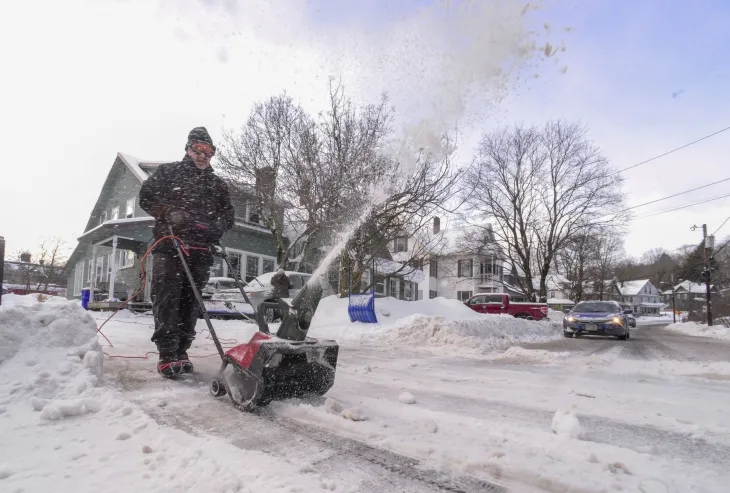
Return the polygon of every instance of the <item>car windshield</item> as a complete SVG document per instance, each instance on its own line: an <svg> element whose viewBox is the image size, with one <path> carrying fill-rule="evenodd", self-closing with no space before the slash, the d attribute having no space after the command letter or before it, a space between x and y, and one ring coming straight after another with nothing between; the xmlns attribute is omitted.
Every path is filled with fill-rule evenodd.
<svg viewBox="0 0 730 493"><path fill-rule="evenodd" d="M615 312L619 312L618 308L614 304L605 302L581 302L576 305L574 309L575 312L592 313Z"/></svg>

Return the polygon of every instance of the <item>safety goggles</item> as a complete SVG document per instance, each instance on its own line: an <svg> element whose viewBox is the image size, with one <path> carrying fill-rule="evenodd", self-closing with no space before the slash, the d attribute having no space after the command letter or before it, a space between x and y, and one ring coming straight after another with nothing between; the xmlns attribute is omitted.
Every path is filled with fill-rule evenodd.
<svg viewBox="0 0 730 493"><path fill-rule="evenodd" d="M209 144L202 142L196 142L190 145L194 153L203 154L210 159L215 153L215 149Z"/></svg>

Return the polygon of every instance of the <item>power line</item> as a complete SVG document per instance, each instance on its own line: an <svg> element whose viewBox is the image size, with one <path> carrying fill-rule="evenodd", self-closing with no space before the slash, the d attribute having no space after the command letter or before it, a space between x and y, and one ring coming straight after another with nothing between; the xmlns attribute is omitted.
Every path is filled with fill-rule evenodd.
<svg viewBox="0 0 730 493"><path fill-rule="evenodd" d="M663 214L680 210L702 204L725 198L730 197L730 194L726 194L719 196L715 197L701 201L671 209L645 215L637 217L636 219L640 219L652 217Z"/></svg>
<svg viewBox="0 0 730 493"><path fill-rule="evenodd" d="M725 182L730 181L730 177L691 189L677 193L648 202L626 208L618 212L624 212L641 207L652 204L672 198L688 193L721 183Z"/></svg>
<svg viewBox="0 0 730 493"><path fill-rule="evenodd" d="M625 168L624 168L609 174L611 175L623 172L637 167L650 162L658 159L695 144L719 134L724 132L730 130L730 126L720 130L689 143L649 159Z"/></svg>
<svg viewBox="0 0 730 493"><path fill-rule="evenodd" d="M713 237L728 221L729 219L730 221L730 216L728 216L722 224L717 228L713 234Z"/></svg>

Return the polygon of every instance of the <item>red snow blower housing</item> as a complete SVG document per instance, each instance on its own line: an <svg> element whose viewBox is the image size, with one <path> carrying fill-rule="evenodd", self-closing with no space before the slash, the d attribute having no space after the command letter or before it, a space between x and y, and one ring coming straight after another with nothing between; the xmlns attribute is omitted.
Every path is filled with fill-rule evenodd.
<svg viewBox="0 0 730 493"><path fill-rule="evenodd" d="M194 282L179 241L173 238L179 256L201 311L222 361L219 376L211 381L210 392L215 398L228 394L233 404L241 410L248 411L267 404L272 400L302 396L309 393L324 395L334 384L339 345L333 340L319 340L307 337L311 320L322 296L322 288L317 280L313 279L290 301L282 299L275 303L265 302L255 308L255 319L259 329L248 342L224 351L210 320L202 298ZM223 248L214 245L212 253L224 259L245 302L253 306L243 288L240 278L232 267ZM281 324L275 336L271 335L264 314L266 308L277 308L283 315Z"/></svg>

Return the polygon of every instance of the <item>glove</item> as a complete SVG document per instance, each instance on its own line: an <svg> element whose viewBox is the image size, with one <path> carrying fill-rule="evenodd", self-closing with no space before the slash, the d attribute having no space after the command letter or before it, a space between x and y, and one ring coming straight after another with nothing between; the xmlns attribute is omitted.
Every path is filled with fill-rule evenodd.
<svg viewBox="0 0 730 493"><path fill-rule="evenodd" d="M224 224L221 218L220 219L205 223L201 222L195 222L194 227L197 235L195 236L208 243L217 244L224 232Z"/></svg>
<svg viewBox="0 0 730 493"><path fill-rule="evenodd" d="M166 215L166 220L171 226L175 234L179 234L188 230L190 226L191 220L190 214L183 210L179 209L173 209L168 211Z"/></svg>

